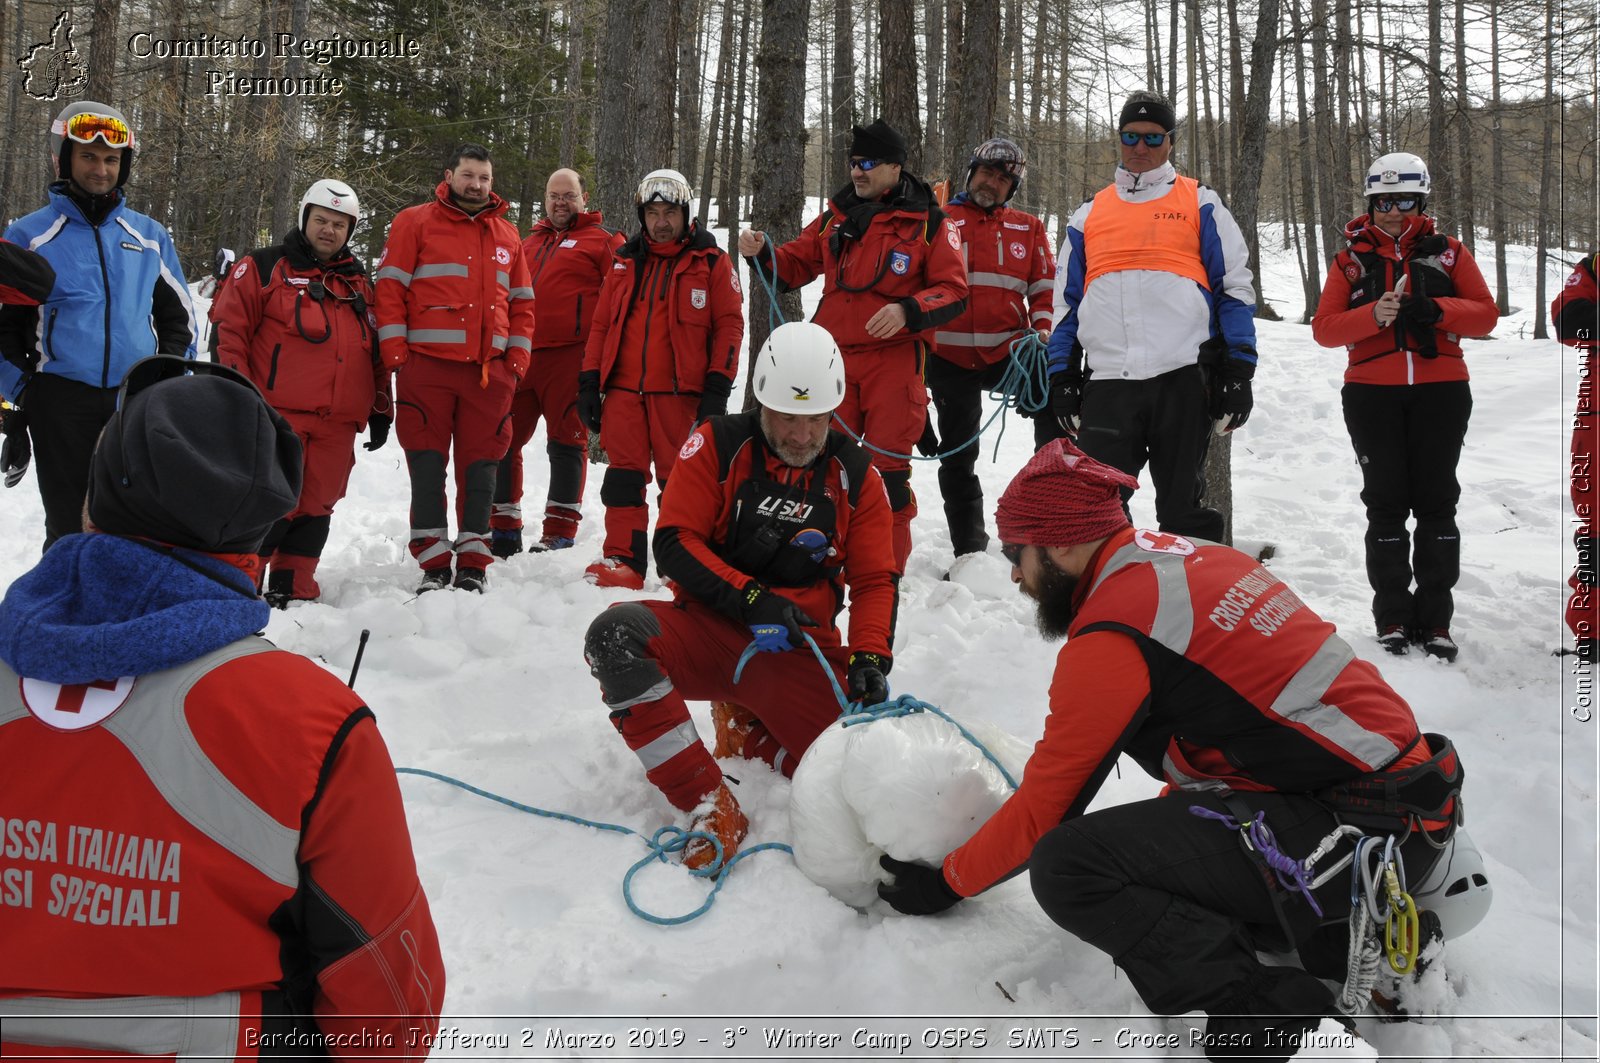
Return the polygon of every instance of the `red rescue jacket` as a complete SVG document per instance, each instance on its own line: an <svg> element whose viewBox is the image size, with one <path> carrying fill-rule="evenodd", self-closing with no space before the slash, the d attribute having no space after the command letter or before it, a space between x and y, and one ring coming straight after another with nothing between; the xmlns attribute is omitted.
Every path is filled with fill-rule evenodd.
<svg viewBox="0 0 1600 1063"><path fill-rule="evenodd" d="M602 389L616 388L644 393L700 393L707 371L733 378L744 333L741 289L732 261L697 223L688 231L677 251L663 255L642 231L618 248L603 286L585 352L583 370L599 370Z"/></svg>
<svg viewBox="0 0 1600 1063"><path fill-rule="evenodd" d="M1048 334L1051 327L1055 262L1053 251L1040 218L1003 205L987 212L961 194L945 208L960 237L966 269L968 291L964 313L935 332L936 354L951 363L975 370L1007 358L1012 342L1031 329Z"/></svg>
<svg viewBox="0 0 1600 1063"><path fill-rule="evenodd" d="M1599 254L1588 256L1576 265L1550 307L1551 318L1560 342L1593 351L1600 344L1600 285L1596 273L1600 258Z"/></svg>
<svg viewBox="0 0 1600 1063"><path fill-rule="evenodd" d="M601 287L611 268L615 252L624 244L624 236L603 226L601 212L579 212L567 229L558 229L546 219L540 219L522 245L528 263L535 302L534 350L585 344L590 332Z"/></svg>
<svg viewBox="0 0 1600 1063"><path fill-rule="evenodd" d="M746 590L755 581L790 599L838 640L834 624L849 592L849 648L889 657L898 595L892 539L892 515L881 477L864 452L841 433L831 431L822 456L807 470L783 464L763 442L757 411L711 418L692 433L682 447L662 497L653 543L661 575L672 582L676 597L698 599L737 621ZM786 558L773 557L757 571L748 570L751 554L745 546L764 525L780 532Z"/></svg>
<svg viewBox="0 0 1600 1063"><path fill-rule="evenodd" d="M0 773L0 843L7 853L0 909L0 1007L47 1018L0 1018L0 1050L7 1056L99 1044L101 1054L251 1059L269 1052L270 1037L327 1035L335 1058L425 1058L445 995L445 976L436 932L416 872L396 775L371 713L357 696L315 663L248 637L165 672L75 687L22 679L0 665L0 744L29 770ZM76 1019L102 997L137 997L136 1013L191 1016L167 1029L150 1020ZM295 1055L313 1055L303 1040L289 1043Z"/></svg>
<svg viewBox="0 0 1600 1063"><path fill-rule="evenodd" d="M969 290L959 234L935 202L927 184L905 173L900 184L877 203L862 203L848 184L835 194L823 214L811 221L797 238L775 249L769 243L751 264L771 275L775 271L780 292L800 288L820 275L824 278L823 295L812 320L829 331L845 354L902 347L908 337L904 333L878 340L867 333L864 325L883 307L898 302L907 313L906 333L932 333L961 314Z"/></svg>
<svg viewBox="0 0 1600 1063"><path fill-rule="evenodd" d="M35 306L47 299L54 287L55 273L53 266L41 255L8 241L0 240L0 303L24 306Z"/></svg>
<svg viewBox="0 0 1600 1063"><path fill-rule="evenodd" d="M378 358L372 286L360 264L348 254L326 265L315 260L298 229L279 244L244 255L216 296L209 312L216 361L247 374L275 409L313 414L363 427L370 413L390 414L389 373Z"/></svg>
<svg viewBox="0 0 1600 1063"><path fill-rule="evenodd" d="M1431 755L1408 704L1281 580L1242 552L1165 533L1128 528L1110 537L1095 554L1077 588L1077 611L1053 677L1044 734L1028 763L1019 789L968 842L945 857L945 878L962 896L976 895L1025 866L1034 845L1049 828L1082 814L1123 752L1173 789L1315 792L1379 771L1411 767Z"/></svg>
<svg viewBox="0 0 1600 1063"><path fill-rule="evenodd" d="M518 379L527 372L533 329L533 296L527 264L516 228L504 219L508 204L492 195L490 206L471 216L452 203L447 183L439 183L434 201L402 210L394 220L375 277L381 359L391 369L400 367L412 353L449 360L483 364L487 382L487 363L502 356Z"/></svg>
<svg viewBox="0 0 1600 1063"><path fill-rule="evenodd" d="M1416 215L1397 241L1372 223L1366 214L1349 222L1344 233L1351 244L1332 261L1312 324L1313 336L1323 346L1345 345L1350 361L1344 377L1346 383L1401 385L1469 379L1459 338L1489 334L1498 319L1498 309L1470 252L1457 239L1435 233L1432 217ZM1437 357L1419 355L1419 338L1400 318L1388 328L1379 328L1371 307L1385 292L1392 290L1402 274L1407 277L1407 294L1434 298L1443 316L1431 328Z"/></svg>

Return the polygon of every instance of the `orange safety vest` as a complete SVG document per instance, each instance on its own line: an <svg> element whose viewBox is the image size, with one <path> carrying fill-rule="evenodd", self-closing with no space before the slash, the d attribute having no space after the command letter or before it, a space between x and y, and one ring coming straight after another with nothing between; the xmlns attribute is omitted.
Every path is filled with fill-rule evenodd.
<svg viewBox="0 0 1600 1063"><path fill-rule="evenodd" d="M1188 277L1209 292L1211 283L1200 253L1201 219L1197 180L1177 175L1168 194L1148 202L1127 202L1120 198L1114 186L1107 186L1095 196L1084 227L1085 289L1100 275L1129 269L1165 272Z"/></svg>

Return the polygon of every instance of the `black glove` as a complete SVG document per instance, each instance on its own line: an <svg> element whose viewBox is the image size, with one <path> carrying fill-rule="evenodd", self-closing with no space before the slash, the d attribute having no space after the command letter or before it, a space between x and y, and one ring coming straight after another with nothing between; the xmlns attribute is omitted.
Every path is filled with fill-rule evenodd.
<svg viewBox="0 0 1600 1063"><path fill-rule="evenodd" d="M916 443L916 450L925 457L933 458L939 456L941 444L935 428L932 417L928 416L925 420L925 426L921 436Z"/></svg>
<svg viewBox="0 0 1600 1063"><path fill-rule="evenodd" d="M1050 378L1050 405L1051 411L1063 431L1075 433L1081 422L1082 391L1084 382L1083 374L1068 369L1052 374Z"/></svg>
<svg viewBox="0 0 1600 1063"><path fill-rule="evenodd" d="M704 381L702 393L696 412L695 422L701 422L712 416L720 416L726 414L732 383L731 378L715 373L707 373Z"/></svg>
<svg viewBox="0 0 1600 1063"><path fill-rule="evenodd" d="M1233 431L1246 423L1253 408L1253 400L1251 380L1255 367L1235 357L1227 357L1215 368L1210 395L1210 411L1218 436Z"/></svg>
<svg viewBox="0 0 1600 1063"><path fill-rule="evenodd" d="M580 420L590 431L598 433L601 429L601 417L602 401L600 393L599 370L586 370L579 373L578 384L577 409Z"/></svg>
<svg viewBox="0 0 1600 1063"><path fill-rule="evenodd" d="M788 599L772 592L761 584L752 582L746 590L741 612L744 621L750 630L759 652L782 652L805 645L802 628L808 626L815 627L817 623Z"/></svg>
<svg viewBox="0 0 1600 1063"><path fill-rule="evenodd" d="M892 665L892 658L875 653L855 652L848 658L847 677L848 695L852 702L858 702L864 707L871 707L889 700L889 688L886 677Z"/></svg>
<svg viewBox="0 0 1600 1063"><path fill-rule="evenodd" d="M1442 311L1435 300L1425 295L1408 295L1402 297L1398 313L1407 323L1418 327L1434 325L1442 316Z"/></svg>
<svg viewBox="0 0 1600 1063"><path fill-rule="evenodd" d="M370 452L375 451L383 447L388 440L392 423L392 417L386 414L370 413L368 420L369 441L363 445L363 449Z"/></svg>
<svg viewBox="0 0 1600 1063"><path fill-rule="evenodd" d="M1577 558L1574 575L1579 583L1589 587L1600 585L1600 559L1596 557L1596 548L1600 545L1593 537L1580 533L1574 535Z"/></svg>
<svg viewBox="0 0 1600 1063"><path fill-rule="evenodd" d="M0 474L3 474L5 488L13 487L23 479L31 460L31 442L27 429L27 416L20 407L12 407L4 411L3 419L0 423L0 432L4 432L4 442L0 446Z"/></svg>
<svg viewBox="0 0 1600 1063"><path fill-rule="evenodd" d="M898 912L908 915L930 915L945 911L963 899L946 882L941 868L900 861L885 854L880 857L880 866L895 876L893 883L880 883L877 888L879 896Z"/></svg>

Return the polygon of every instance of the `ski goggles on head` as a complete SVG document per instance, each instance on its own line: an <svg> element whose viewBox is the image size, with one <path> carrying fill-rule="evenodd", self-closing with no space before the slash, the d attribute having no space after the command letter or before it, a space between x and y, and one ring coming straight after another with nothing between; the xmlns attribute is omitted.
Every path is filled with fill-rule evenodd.
<svg viewBox="0 0 1600 1063"><path fill-rule="evenodd" d="M1120 133L1120 141L1124 146L1133 147L1142 141L1147 147L1154 148L1158 147L1162 144L1171 136L1170 132L1150 133L1152 132L1141 133L1124 131Z"/></svg>
<svg viewBox="0 0 1600 1063"><path fill-rule="evenodd" d="M657 201L673 205L687 206L692 198L691 190L685 185L669 178L658 178L645 181L639 187L636 194L636 200L640 207Z"/></svg>
<svg viewBox="0 0 1600 1063"><path fill-rule="evenodd" d="M99 138L107 147L118 148L132 147L133 135L127 124L121 119L108 115L86 112L71 115L63 122L56 122L54 132L75 142L89 145Z"/></svg>
<svg viewBox="0 0 1600 1063"><path fill-rule="evenodd" d="M1421 201L1420 197L1414 196L1399 197L1387 196L1374 196L1368 202L1373 213L1395 211L1404 212L1419 208Z"/></svg>

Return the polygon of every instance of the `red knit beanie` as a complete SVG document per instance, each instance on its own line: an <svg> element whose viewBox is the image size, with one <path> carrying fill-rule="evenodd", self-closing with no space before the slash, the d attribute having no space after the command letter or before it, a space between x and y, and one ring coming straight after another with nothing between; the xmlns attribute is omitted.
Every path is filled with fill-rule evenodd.
<svg viewBox="0 0 1600 1063"><path fill-rule="evenodd" d="M1131 524L1123 509L1119 488L1137 489L1138 479L1086 455L1067 439L1054 440L1043 448L1018 472L1000 498L995 518L1002 543L1066 547L1102 539Z"/></svg>

